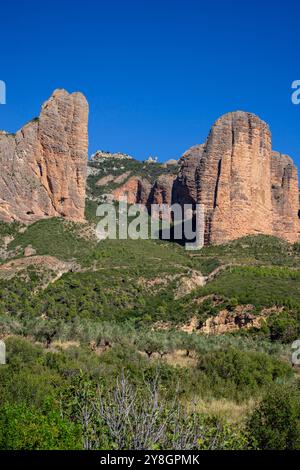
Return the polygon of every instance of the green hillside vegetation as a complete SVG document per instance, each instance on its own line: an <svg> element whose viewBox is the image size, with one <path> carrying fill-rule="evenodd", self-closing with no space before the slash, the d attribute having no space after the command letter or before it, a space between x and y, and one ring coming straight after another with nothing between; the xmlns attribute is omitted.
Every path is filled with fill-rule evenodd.
<svg viewBox="0 0 300 470"><path fill-rule="evenodd" d="M121 160L114 158L110 158L99 161L89 161L89 168L97 170L97 174L93 174L88 177L87 182L89 190L88 191L88 195L96 198L117 188L120 184L112 182L108 183L104 186L97 186L97 182L103 177L110 175L117 177L128 172L128 175L121 184L124 184L130 177L137 176L147 180L153 184L161 174L172 174L176 175L178 171L178 167L174 165L166 167L158 163L146 163L133 159L128 159Z"/></svg>
<svg viewBox="0 0 300 470"><path fill-rule="evenodd" d="M218 276L198 292L202 295L212 294L218 294L237 299L238 303L245 304L251 303L259 308L266 306L282 305L300 310L300 270L283 267L273 266L268 267L256 266L244 266L242 267L233 267L219 274Z"/></svg>
<svg viewBox="0 0 300 470"><path fill-rule="evenodd" d="M16 223L6 223L2 221L0 221L0 249L2 245L3 246L5 236L6 237L15 237L18 232L19 227L20 229L20 224Z"/></svg>
<svg viewBox="0 0 300 470"><path fill-rule="evenodd" d="M91 223L74 224L56 218L37 222L20 231L20 225L1 224L1 237L14 237L7 247L8 259L2 258L2 266L9 260L21 261L26 246L31 245L39 256L50 255L65 261L74 261L74 268L46 285L43 271L47 266L26 266L12 278L3 275L0 279L0 336L5 339L8 353L7 365L0 367L0 449L137 448L142 445L155 449L189 448L194 449L299 448L299 372L291 363L291 343L299 337L300 285L299 245L290 245L270 236L247 237L222 246L208 247L196 252L186 251L183 246L160 240L108 240L97 242ZM135 442L125 425L119 433L111 426L108 403L113 403L113 393L121 384L135 399L128 426L133 429L138 420L150 420L153 386L160 397L162 408L148 442L140 429L141 442ZM260 328L243 329L219 335L205 335L198 330L188 333L181 328L196 317L199 329L208 318L216 316L224 309L232 313L237 307L251 304L253 315L260 315L264 309L274 307L274 313L267 317ZM196 286L178 298L178 287L195 272L206 276L223 266L203 287ZM86 428L81 414L87 400L92 405L90 425ZM164 437L155 435L155 431L163 421L165 429ZM186 437L185 443L175 439L175 427ZM181 412L176 419L172 409L180 405ZM278 408L284 402L285 427L282 423L282 410ZM262 423L268 423L267 432L262 431ZM149 403L145 410L141 403ZM276 425L281 432L275 433Z"/></svg>

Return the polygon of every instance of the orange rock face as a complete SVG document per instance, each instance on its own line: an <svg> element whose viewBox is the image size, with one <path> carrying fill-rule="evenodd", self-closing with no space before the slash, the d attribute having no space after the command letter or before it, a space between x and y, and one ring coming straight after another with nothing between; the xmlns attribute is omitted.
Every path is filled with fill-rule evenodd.
<svg viewBox="0 0 300 470"><path fill-rule="evenodd" d="M188 150L179 161L179 172L177 177L170 175L161 175L153 186L137 177L132 178L114 192L115 199L119 199L121 195L127 195L130 203L138 202L146 204L150 209L150 204L203 204L205 211L205 244L220 244L247 235L270 234L292 242L299 241L299 194L297 169L290 157L272 151L271 134L267 124L251 113L238 111L224 115L215 122L204 145L197 145Z"/></svg>
<svg viewBox="0 0 300 470"><path fill-rule="evenodd" d="M204 145L197 145L192 147L183 154L178 163L180 166L180 170L177 178L175 182L173 191L174 201L179 203L190 204L196 204L197 198L196 171L202 156L203 152Z"/></svg>
<svg viewBox="0 0 300 470"><path fill-rule="evenodd" d="M273 220L273 231L274 235L284 238L290 242L300 241L299 230L299 219L297 216L299 208L299 197L298 176L297 169L293 163L292 159L286 155L283 155L277 152L274 152L271 160L272 194Z"/></svg>
<svg viewBox="0 0 300 470"><path fill-rule="evenodd" d="M29 123L14 135L0 132L0 219L7 221L18 220L26 223L47 217L62 216L70 220L79 221L84 219L86 177L88 152L88 105L84 96L80 93L70 94L63 90L56 90L48 101L44 103L39 118Z"/></svg>
<svg viewBox="0 0 300 470"><path fill-rule="evenodd" d="M219 119L214 125L204 146L203 153L198 165L196 174L197 190L197 202L204 204L206 217L205 242L216 244L221 243L250 234L272 234L271 164L271 136L268 126L256 116L249 113L236 112L227 114Z"/></svg>
<svg viewBox="0 0 300 470"><path fill-rule="evenodd" d="M164 204L171 205L173 200L173 187L176 176L169 174L161 174L158 178L154 185L150 195L150 200L151 204L160 204L158 205Z"/></svg>
<svg viewBox="0 0 300 470"><path fill-rule="evenodd" d="M121 186L115 189L112 194L114 200L119 201L126 199L128 204L143 204L147 205L150 192L152 187L149 181L133 176L125 183Z"/></svg>
<svg viewBox="0 0 300 470"><path fill-rule="evenodd" d="M272 152L270 128L255 115L244 112L235 112L224 115L216 121L203 147L194 147L186 153L182 163L182 167L175 185L179 186L179 202L189 203L194 200L205 206L205 244L220 244L246 235L267 234L274 235L292 242L299 240L299 195L297 170L290 157Z"/></svg>
<svg viewBox="0 0 300 470"><path fill-rule="evenodd" d="M113 192L115 200L127 196L129 203L144 203L151 210L151 204L203 204L205 209L205 244L220 244L247 235L270 234L292 242L299 241L299 194L297 169L290 157L272 151L271 135L268 125L256 116L250 113L238 111L224 115L215 122L204 145L197 145L188 150L180 159L178 176L162 174L152 186L150 182L137 177L132 177L122 186Z"/></svg>
<svg viewBox="0 0 300 470"><path fill-rule="evenodd" d="M121 186L115 189L112 193L113 199L118 201L126 199L128 204L144 204L148 209L151 214L151 204L163 205L161 204L171 205L173 198L173 187L176 176L167 174L161 174L153 185L148 180L133 176L125 183ZM163 216L169 218L169 213L168 212ZM152 212L153 215L157 215Z"/></svg>

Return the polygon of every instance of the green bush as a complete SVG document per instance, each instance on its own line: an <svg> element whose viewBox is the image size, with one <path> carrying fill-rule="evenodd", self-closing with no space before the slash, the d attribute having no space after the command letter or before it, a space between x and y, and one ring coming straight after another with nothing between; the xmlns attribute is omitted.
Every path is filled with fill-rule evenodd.
<svg viewBox="0 0 300 470"><path fill-rule="evenodd" d="M221 386L223 384L224 388L229 390L233 388L250 397L252 393L258 392L261 388L269 386L279 381L284 381L292 377L292 370L289 365L264 353L248 351L240 351L236 349L223 350L206 353L199 357L198 368L209 377L212 388L217 389L217 385Z"/></svg>
<svg viewBox="0 0 300 470"><path fill-rule="evenodd" d="M36 408L21 403L19 404L6 404L0 408L0 449L5 450L41 450L45 449L50 450L57 450L80 449L79 430L71 421L66 421L62 419L59 412L55 410L49 410L47 414L43 414Z"/></svg>
<svg viewBox="0 0 300 470"><path fill-rule="evenodd" d="M290 387L276 387L269 392L252 414L248 420L247 427L249 435L254 447L265 450L300 450L300 391Z"/></svg>
<svg viewBox="0 0 300 470"><path fill-rule="evenodd" d="M287 344L291 343L298 338L299 331L299 327L300 323L295 318L288 314L289 313L283 312L285 313L280 313L276 315L270 316L267 322L267 326L269 327L270 335L270 339L273 341L280 341L283 343Z"/></svg>

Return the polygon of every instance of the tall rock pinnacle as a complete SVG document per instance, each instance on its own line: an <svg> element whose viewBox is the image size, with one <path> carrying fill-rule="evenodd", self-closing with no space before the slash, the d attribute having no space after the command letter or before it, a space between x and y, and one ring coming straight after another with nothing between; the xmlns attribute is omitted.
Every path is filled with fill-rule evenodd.
<svg viewBox="0 0 300 470"><path fill-rule="evenodd" d="M203 147L194 147L186 153L187 157L182 159L182 166L176 184L180 188L176 194L187 195L186 200L194 199L205 206L205 244L220 244L246 235L267 234L274 235L292 242L299 241L300 228L298 215L299 207L299 195L297 170L290 157L272 151L271 135L268 125L253 114L237 111L223 116L215 122Z"/></svg>
<svg viewBox="0 0 300 470"><path fill-rule="evenodd" d="M207 242L220 243L249 234L256 234L261 233L272 234L271 164L271 136L268 126L255 115L243 112L234 112L222 116L213 126L206 142L201 160L199 162L196 175L198 195L197 201L205 205L206 217L206 228L205 237Z"/></svg>
<svg viewBox="0 0 300 470"><path fill-rule="evenodd" d="M39 118L28 123L14 135L4 132L0 132L0 219L7 221L17 220L24 222L31 222L46 217L62 216L70 220L79 221L84 219L85 193L88 152L88 104L84 96L80 93L70 94L64 90L56 90L49 99L42 107Z"/></svg>

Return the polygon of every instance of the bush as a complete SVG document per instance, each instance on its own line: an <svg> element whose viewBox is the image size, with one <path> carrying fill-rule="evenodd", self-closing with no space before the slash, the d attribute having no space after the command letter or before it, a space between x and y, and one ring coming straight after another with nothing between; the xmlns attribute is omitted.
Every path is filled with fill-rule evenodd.
<svg viewBox="0 0 300 470"><path fill-rule="evenodd" d="M300 392L290 387L277 387L269 392L249 418L247 424L248 432L255 448L266 450L293 450L300 449Z"/></svg>
<svg viewBox="0 0 300 470"><path fill-rule="evenodd" d="M27 404L6 404L0 408L0 449L5 450L42 450L40 449L58 450L79 449L78 439L79 431L70 421L65 421L56 410L49 411L48 414L43 414L37 409L32 407L28 407Z"/></svg>
<svg viewBox="0 0 300 470"><path fill-rule="evenodd" d="M270 339L273 341L280 341L286 344L291 343L298 338L299 326L297 320L286 313L281 313L275 316L272 316L269 318L267 323L270 331Z"/></svg>
<svg viewBox="0 0 300 470"><path fill-rule="evenodd" d="M245 449L247 445L246 437L241 431L214 418L210 418L195 412L190 412L180 403L177 391L173 389L173 397L171 401L167 400L157 376L152 380L142 382L136 387L123 373L109 388L99 385L96 392L94 385L87 381L82 377L76 382L67 401L72 402L71 415L78 423L82 429L83 445L85 449L112 449L124 450L163 449L186 450Z"/></svg>
<svg viewBox="0 0 300 470"><path fill-rule="evenodd" d="M209 377L213 388L217 384L224 384L225 389L233 385L239 392L246 393L251 397L251 393L259 391L260 388L268 386L277 381L284 380L292 376L292 370L289 365L266 354L258 352L240 351L233 348L226 351L223 350L207 353L199 358L198 367L202 371Z"/></svg>
<svg viewBox="0 0 300 470"><path fill-rule="evenodd" d="M31 364L36 365L37 363L41 363L41 359L43 356L43 350L41 347L34 345L28 341L21 337L11 337L6 340L7 356L7 363L14 368L20 368L31 365Z"/></svg>

